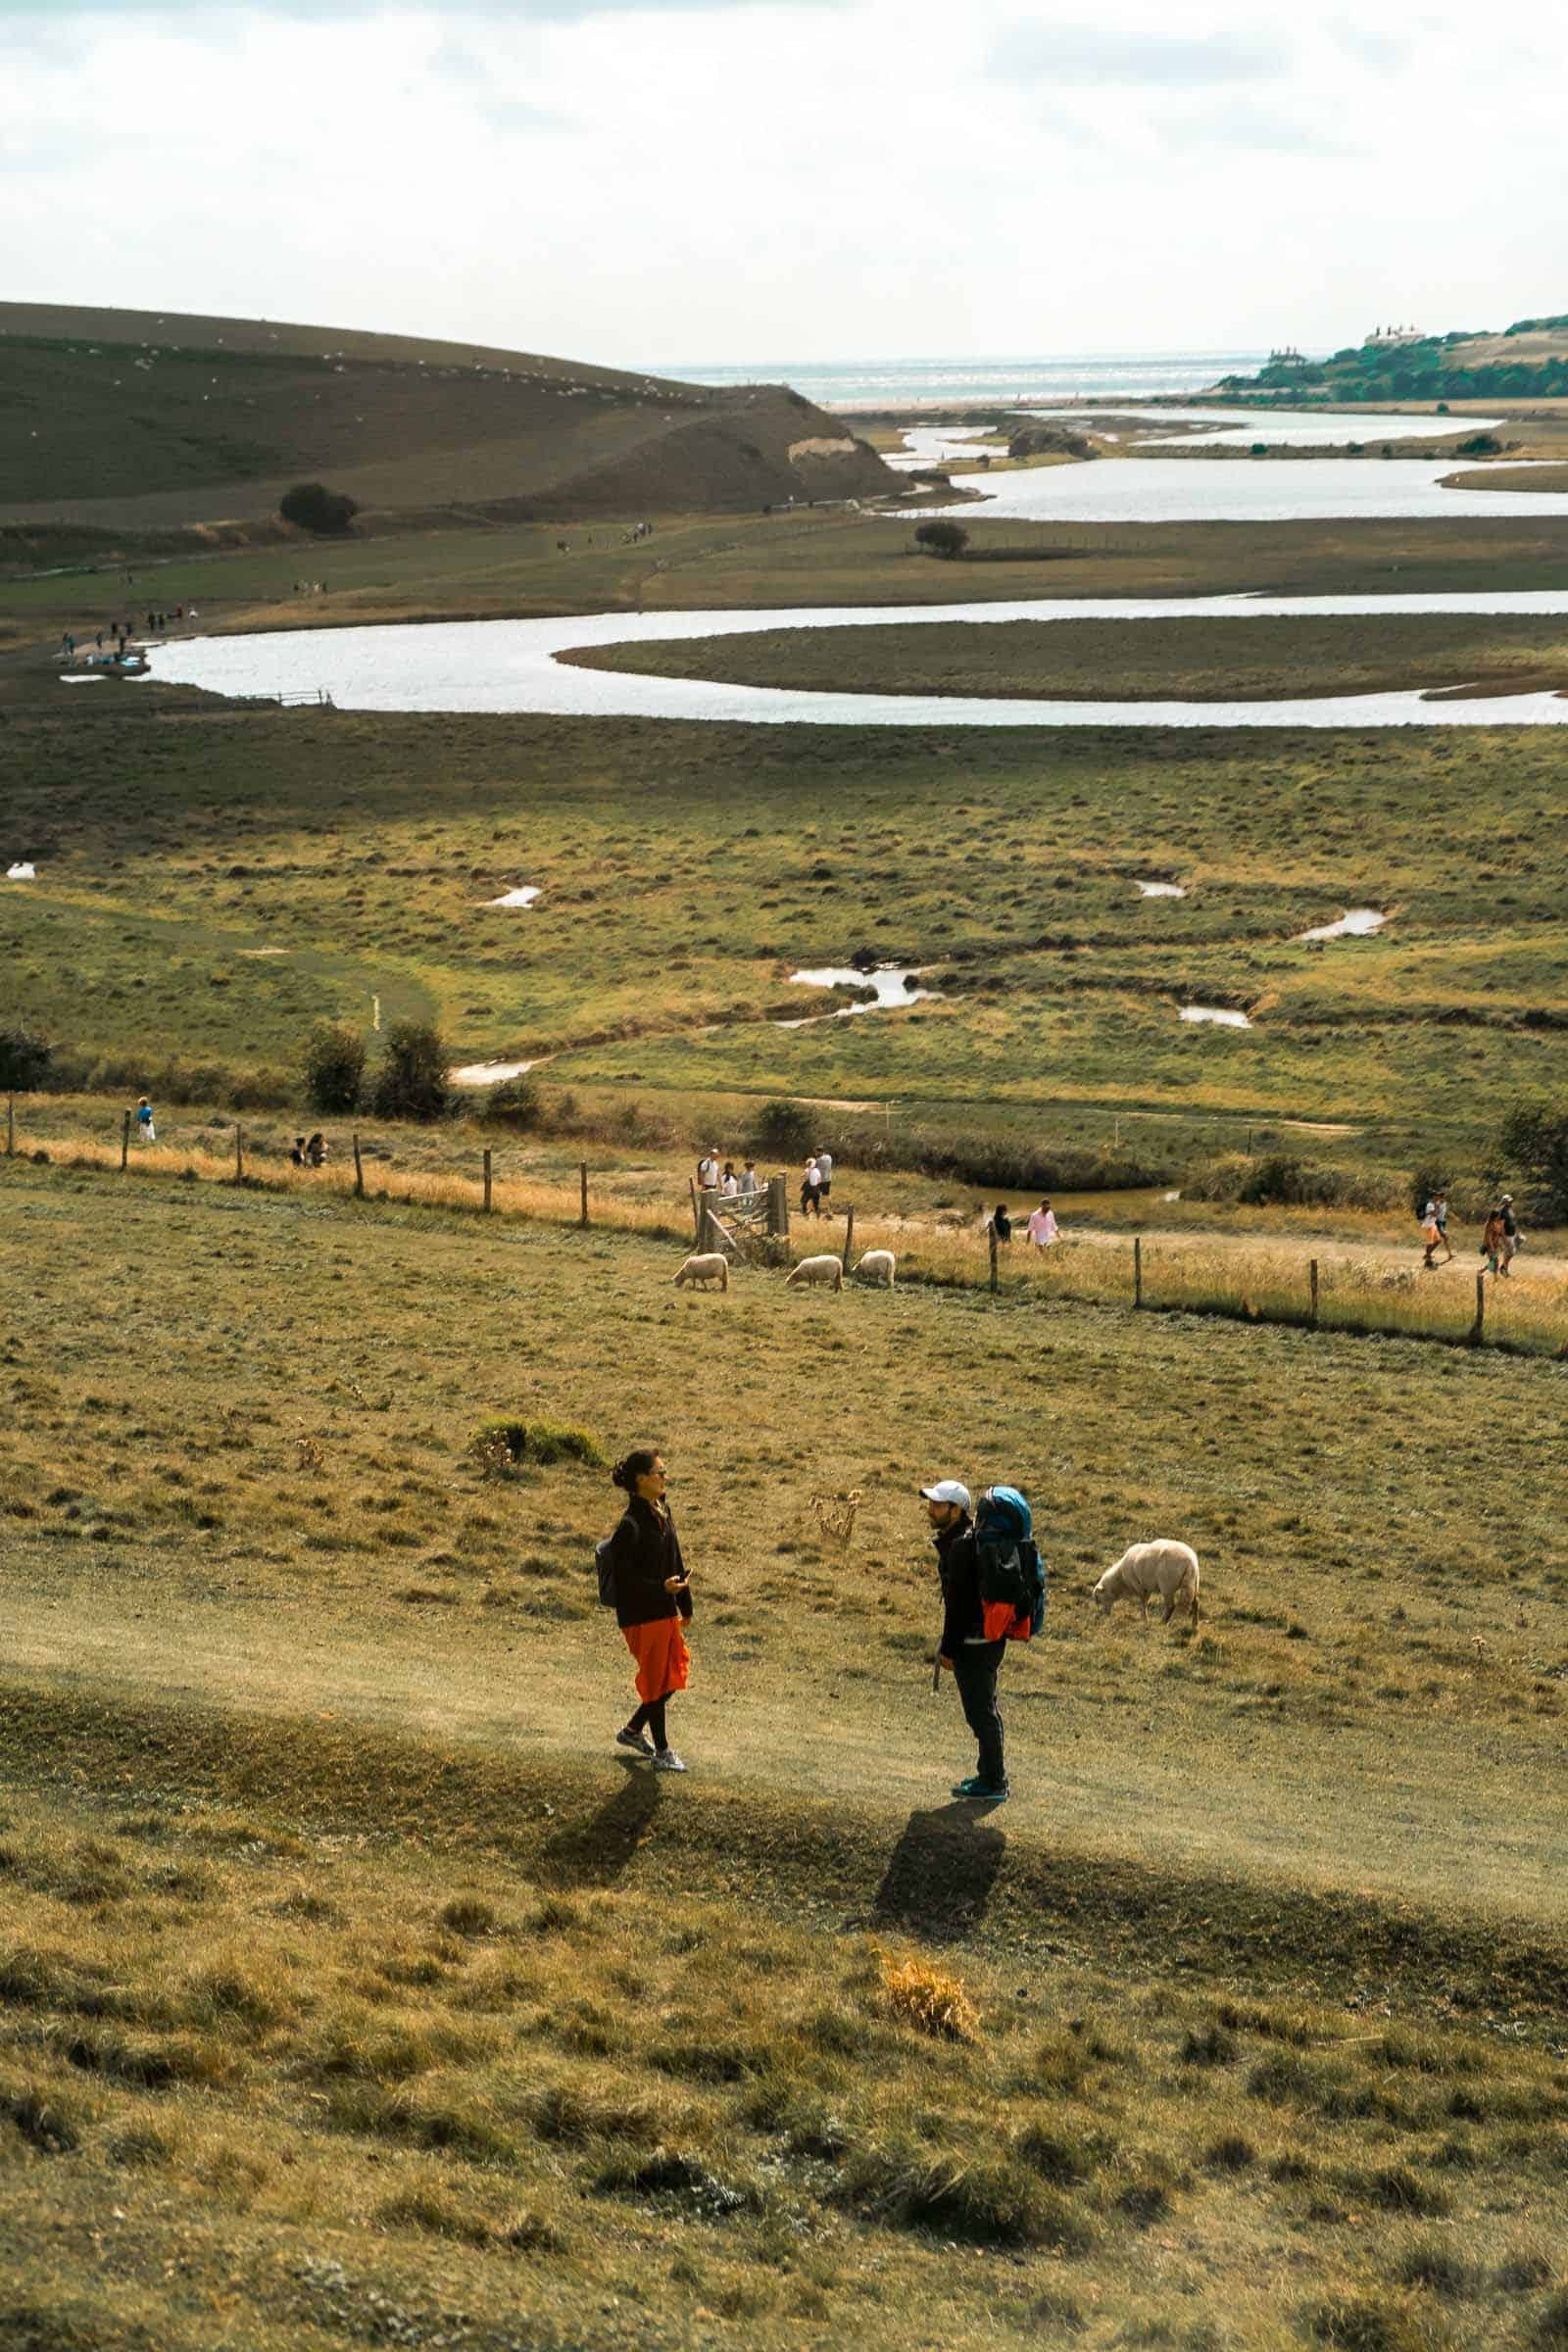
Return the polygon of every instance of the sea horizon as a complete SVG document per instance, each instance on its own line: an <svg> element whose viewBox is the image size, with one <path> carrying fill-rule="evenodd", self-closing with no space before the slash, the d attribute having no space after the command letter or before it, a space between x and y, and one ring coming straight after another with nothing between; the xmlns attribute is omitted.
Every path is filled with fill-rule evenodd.
<svg viewBox="0 0 1568 2352"><path fill-rule="evenodd" d="M921 408L1108 397L1147 398L1202 391L1227 374L1253 374L1267 362L1266 350L1208 349L1188 351L1057 354L1053 356L941 357L802 363L783 361L664 365L657 371L685 381L723 386L784 381L824 409Z"/></svg>

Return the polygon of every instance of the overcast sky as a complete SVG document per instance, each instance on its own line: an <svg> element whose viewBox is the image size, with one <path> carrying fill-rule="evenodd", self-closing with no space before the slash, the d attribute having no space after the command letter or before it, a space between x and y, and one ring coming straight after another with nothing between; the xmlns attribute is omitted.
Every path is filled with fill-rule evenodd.
<svg viewBox="0 0 1568 2352"><path fill-rule="evenodd" d="M0 0L0 297L214 312L458 337L612 363L753 362L1339 345L1391 318L1446 329L1568 309L1568 144L1561 129L1562 12L1526 0L1499 23L1447 2L1377 10L1300 0L1275 24L1250 0L1193 10L1129 0L433 0L404 9L358 0Z"/></svg>

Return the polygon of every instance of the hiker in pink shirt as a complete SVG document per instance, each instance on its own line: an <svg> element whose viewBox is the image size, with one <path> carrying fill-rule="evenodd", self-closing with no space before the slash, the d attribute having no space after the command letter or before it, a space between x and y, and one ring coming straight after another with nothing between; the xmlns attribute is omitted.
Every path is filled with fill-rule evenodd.
<svg viewBox="0 0 1568 2352"><path fill-rule="evenodd" d="M1059 1229L1049 1199L1044 1199L1028 1220L1026 1229L1029 1241L1037 1247L1044 1248L1051 1246L1058 1239Z"/></svg>

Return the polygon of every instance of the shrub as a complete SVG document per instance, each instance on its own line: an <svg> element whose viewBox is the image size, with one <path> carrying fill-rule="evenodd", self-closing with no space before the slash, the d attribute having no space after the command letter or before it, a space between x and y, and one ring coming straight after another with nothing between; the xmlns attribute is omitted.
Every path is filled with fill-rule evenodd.
<svg viewBox="0 0 1568 2352"><path fill-rule="evenodd" d="M1505 1161L1519 1168L1544 1194L1547 1214L1568 1217L1568 1100L1553 1104L1541 1101L1516 1104L1505 1118L1498 1140Z"/></svg>
<svg viewBox="0 0 1568 2352"><path fill-rule="evenodd" d="M1243 1153L1223 1154L1186 1171L1182 1190L1188 1199L1250 1205L1289 1204L1319 1207L1404 1208L1409 1196L1409 1185L1396 1175L1370 1169L1305 1162L1287 1152L1273 1152L1253 1159Z"/></svg>
<svg viewBox="0 0 1568 2352"><path fill-rule="evenodd" d="M367 1050L362 1034L347 1025L322 1021L314 1028L306 1045L305 1081L307 1099L312 1109L328 1114L350 1113L361 1105Z"/></svg>
<svg viewBox="0 0 1568 2352"><path fill-rule="evenodd" d="M0 1031L0 1092L33 1092L43 1084L53 1057L53 1050L49 1044L20 1027Z"/></svg>
<svg viewBox="0 0 1568 2352"><path fill-rule="evenodd" d="M1466 456L1489 457L1500 454L1502 447L1500 440L1494 433L1481 431L1467 437L1457 443L1457 453Z"/></svg>
<svg viewBox="0 0 1568 2352"><path fill-rule="evenodd" d="M482 1118L521 1129L533 1128L539 1123L542 1113L542 1098L538 1084L531 1075L524 1073L494 1086L484 1099L480 1114Z"/></svg>
<svg viewBox="0 0 1568 2352"><path fill-rule="evenodd" d="M549 1467L568 1460L595 1467L604 1465L606 1457L593 1435L580 1428L498 1416L481 1425L470 1442L469 1453L480 1460L502 1446L514 1464L527 1461Z"/></svg>
<svg viewBox="0 0 1568 2352"><path fill-rule="evenodd" d="M763 1104L754 1120L749 1139L758 1151L789 1159L803 1156L819 1139L817 1126L812 1113L805 1106L789 1100L772 1100Z"/></svg>
<svg viewBox="0 0 1568 2352"><path fill-rule="evenodd" d="M389 1032L385 1057L375 1079L371 1100L372 1108L379 1117L430 1121L444 1116L451 1102L444 1044L434 1025L411 1021L396 1022Z"/></svg>
<svg viewBox="0 0 1568 2352"><path fill-rule="evenodd" d="M332 536L346 534L359 508L353 499L318 482L307 482L294 485L284 493L279 503L279 512L285 520L316 534Z"/></svg>
<svg viewBox="0 0 1568 2352"><path fill-rule="evenodd" d="M961 525L949 519L933 519L918 526L914 533L915 542L927 554L943 560L954 560L962 554L969 544L969 535Z"/></svg>

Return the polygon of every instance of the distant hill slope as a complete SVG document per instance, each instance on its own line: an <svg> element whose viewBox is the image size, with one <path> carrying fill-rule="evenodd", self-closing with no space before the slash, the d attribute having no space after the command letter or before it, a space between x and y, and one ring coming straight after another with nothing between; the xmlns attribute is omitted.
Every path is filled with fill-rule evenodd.
<svg viewBox="0 0 1568 2352"><path fill-rule="evenodd" d="M424 519L458 511L516 518L753 508L797 499L872 495L900 487L900 478L841 424L783 385L713 388L488 347L253 320L0 303L0 524L160 535L200 526L271 523L281 491L302 478L321 478L355 498L370 522Z"/></svg>
<svg viewBox="0 0 1568 2352"><path fill-rule="evenodd" d="M1379 402L1394 399L1489 400L1568 396L1568 315L1521 320L1503 330L1460 330L1396 344L1366 343L1339 351L1326 360L1285 365L1272 362L1255 375L1223 378L1227 390L1269 388L1329 392L1336 400Z"/></svg>

